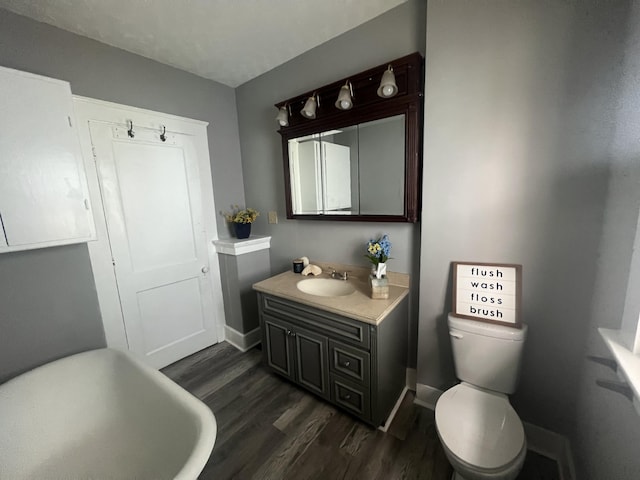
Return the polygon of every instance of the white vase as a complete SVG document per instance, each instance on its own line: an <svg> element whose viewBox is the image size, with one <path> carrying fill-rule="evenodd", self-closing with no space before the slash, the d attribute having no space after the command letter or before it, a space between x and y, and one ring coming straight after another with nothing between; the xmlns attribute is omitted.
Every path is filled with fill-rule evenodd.
<svg viewBox="0 0 640 480"><path fill-rule="evenodd" d="M371 271L371 275L379 279L385 276L386 276L387 267L386 263L381 262L376 265L373 265Z"/></svg>

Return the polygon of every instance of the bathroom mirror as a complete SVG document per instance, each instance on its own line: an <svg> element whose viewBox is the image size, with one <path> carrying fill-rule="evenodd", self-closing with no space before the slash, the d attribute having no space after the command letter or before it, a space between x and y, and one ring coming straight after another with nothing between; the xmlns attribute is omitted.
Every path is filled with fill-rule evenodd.
<svg viewBox="0 0 640 480"><path fill-rule="evenodd" d="M282 138L287 218L323 220L413 222L418 220L421 146L422 78L422 56L413 54L275 105L280 111L283 106L288 113L288 125L282 126L279 132ZM390 98L382 98L377 95L381 77L390 64L393 68L399 93ZM353 87L353 108L344 111L337 108L335 102L341 87L348 81ZM304 118L299 112L312 94L318 99L315 119Z"/></svg>
<svg viewBox="0 0 640 480"><path fill-rule="evenodd" d="M405 145L404 139L405 115L397 115L386 118L288 140L289 170L292 209L293 215L385 215L400 216L404 215Z"/></svg>

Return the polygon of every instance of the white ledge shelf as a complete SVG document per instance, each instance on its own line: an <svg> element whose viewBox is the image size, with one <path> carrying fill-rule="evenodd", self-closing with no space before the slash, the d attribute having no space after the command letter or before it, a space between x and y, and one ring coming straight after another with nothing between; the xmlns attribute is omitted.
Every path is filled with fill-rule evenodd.
<svg viewBox="0 0 640 480"><path fill-rule="evenodd" d="M271 248L270 247L271 236L253 236L246 239L240 239L234 238L214 240L212 242L214 245L217 253L235 256L254 252Z"/></svg>
<svg viewBox="0 0 640 480"><path fill-rule="evenodd" d="M624 378L632 389L634 396L633 404L639 415L640 413L640 356L633 353L628 347L629 343L626 339L625 332L618 330L599 328L598 330L615 359L618 366L618 371Z"/></svg>

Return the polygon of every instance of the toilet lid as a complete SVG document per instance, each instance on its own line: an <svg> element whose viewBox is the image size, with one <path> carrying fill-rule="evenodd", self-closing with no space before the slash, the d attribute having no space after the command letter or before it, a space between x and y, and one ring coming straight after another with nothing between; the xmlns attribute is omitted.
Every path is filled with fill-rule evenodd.
<svg viewBox="0 0 640 480"><path fill-rule="evenodd" d="M462 460L476 466L489 469L502 467L515 459L522 449L524 441L524 433L521 421L505 396L485 391L463 383L448 390L440 396L435 409L435 417L437 429L442 441L451 452Z"/></svg>

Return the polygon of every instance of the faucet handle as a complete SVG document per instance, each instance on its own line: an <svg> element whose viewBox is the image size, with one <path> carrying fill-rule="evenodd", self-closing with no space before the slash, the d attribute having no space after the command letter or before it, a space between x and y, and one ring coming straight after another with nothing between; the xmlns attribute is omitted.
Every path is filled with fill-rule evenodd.
<svg viewBox="0 0 640 480"><path fill-rule="evenodd" d="M340 272L334 270L331 275L333 279L334 278L335 278L343 280L347 280L348 278L348 271Z"/></svg>

